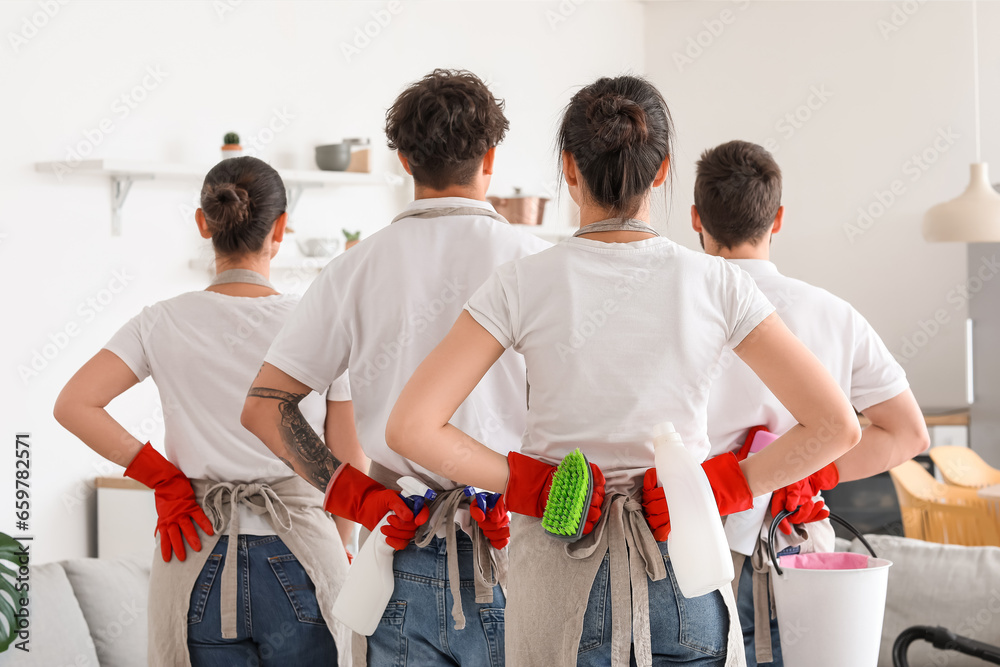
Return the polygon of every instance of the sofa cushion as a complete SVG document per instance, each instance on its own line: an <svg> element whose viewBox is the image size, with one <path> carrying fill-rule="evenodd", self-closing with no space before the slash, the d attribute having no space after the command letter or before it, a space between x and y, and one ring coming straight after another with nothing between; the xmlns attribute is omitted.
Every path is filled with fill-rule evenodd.
<svg viewBox="0 0 1000 667"><path fill-rule="evenodd" d="M878 556L894 562L889 571L887 599L878 667L892 667L892 646L902 630L916 625L941 626L957 634L990 644L1000 644L1000 548L945 545L898 537L879 535L867 535ZM982 660L951 651L946 652L935 650L927 642L919 641L911 644L908 655L911 667L937 667L945 663L949 667L982 667ZM856 539L850 550L859 553L868 553Z"/></svg>
<svg viewBox="0 0 1000 667"><path fill-rule="evenodd" d="M115 559L95 559L87 558L66 561L62 563L90 630L101 667L129 667L145 664L147 652L147 610L150 567L148 563L127 558Z"/></svg>
<svg viewBox="0 0 1000 667"><path fill-rule="evenodd" d="M13 645L0 656L0 667L99 667L98 659L88 626L66 574L59 563L50 563L30 567L30 619L28 652L19 650Z"/></svg>

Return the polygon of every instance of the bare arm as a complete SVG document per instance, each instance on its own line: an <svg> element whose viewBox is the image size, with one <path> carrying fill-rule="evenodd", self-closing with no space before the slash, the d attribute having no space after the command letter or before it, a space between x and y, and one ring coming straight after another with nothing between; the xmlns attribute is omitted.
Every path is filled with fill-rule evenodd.
<svg viewBox="0 0 1000 667"><path fill-rule="evenodd" d="M102 349L73 376L59 394L54 407L53 414L56 420L93 450L113 463L127 467L144 445L135 438L106 411L107 405L116 397L138 383L138 379L122 359L108 350Z"/></svg>
<svg viewBox="0 0 1000 667"><path fill-rule="evenodd" d="M302 414L298 404L313 390L270 364L264 363L249 392L241 416L241 424L255 435L282 461L319 490L324 491L334 471L340 464Z"/></svg>
<svg viewBox="0 0 1000 667"><path fill-rule="evenodd" d="M369 462L362 450L357 434L354 420L353 403L349 401L327 401L327 409L324 429L325 433L325 440L335 459L348 464L364 473L368 471ZM334 519L342 540L345 546L349 544L353 536L354 523L336 515Z"/></svg>
<svg viewBox="0 0 1000 667"><path fill-rule="evenodd" d="M836 461L841 482L866 478L891 469L921 453L929 447L929 438L922 413L911 391L907 390L897 396L866 409L863 414L871 421L871 425L863 429L861 440L857 446Z"/></svg>
<svg viewBox="0 0 1000 667"><path fill-rule="evenodd" d="M860 426L851 405L829 372L804 344L795 337L776 314L772 314L757 326L735 349L736 354L750 367L799 423L762 451L742 462L741 467L755 497L802 479L848 453L860 440Z"/></svg>
<svg viewBox="0 0 1000 667"><path fill-rule="evenodd" d="M508 469L506 457L488 448L449 423L454 413L504 351L503 346L467 312L463 311L450 332L419 366L401 393L387 423L386 440L389 447L403 456L436 473L489 491L504 492L507 483Z"/></svg>

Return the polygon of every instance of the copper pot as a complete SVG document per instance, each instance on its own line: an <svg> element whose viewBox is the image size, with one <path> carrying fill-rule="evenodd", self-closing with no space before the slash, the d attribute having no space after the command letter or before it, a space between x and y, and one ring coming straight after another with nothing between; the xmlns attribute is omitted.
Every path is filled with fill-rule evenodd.
<svg viewBox="0 0 1000 667"><path fill-rule="evenodd" d="M515 187L513 197L501 197L491 196L487 198L497 211L501 215L513 224L541 225L544 217L544 207L549 198L534 196L525 196L521 194L521 188Z"/></svg>

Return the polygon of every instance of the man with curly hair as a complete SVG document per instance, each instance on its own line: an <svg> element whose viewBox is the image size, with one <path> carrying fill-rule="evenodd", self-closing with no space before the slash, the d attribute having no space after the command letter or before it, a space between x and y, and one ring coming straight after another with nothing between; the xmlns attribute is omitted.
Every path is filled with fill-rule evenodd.
<svg viewBox="0 0 1000 667"><path fill-rule="evenodd" d="M246 402L242 422L267 444L282 443L290 450L308 452L315 434L289 427L305 394L326 388L344 372L348 373L360 443L372 463L368 474L335 460L313 473L328 480L325 507L331 513L363 524L366 537L388 515L382 532L394 549L395 590L379 625L366 643L355 639L355 664L386 665L503 665L505 597L500 584L505 571L509 519L502 499L484 494L468 496L454 481L434 474L389 450L384 439L389 412L410 375L448 332L470 296L498 266L544 249L548 244L508 224L486 200L496 149L509 127L502 104L478 77L470 72L437 69L405 89L386 113L387 142L414 181L414 201L386 227L325 267L273 343ZM525 366L521 355L510 350L486 375L453 417L452 424L503 454L520 447L527 406ZM399 499L399 477L412 476L439 492L430 507L415 513ZM295 468L302 470L310 466L303 456ZM338 443L330 444L336 460Z"/></svg>

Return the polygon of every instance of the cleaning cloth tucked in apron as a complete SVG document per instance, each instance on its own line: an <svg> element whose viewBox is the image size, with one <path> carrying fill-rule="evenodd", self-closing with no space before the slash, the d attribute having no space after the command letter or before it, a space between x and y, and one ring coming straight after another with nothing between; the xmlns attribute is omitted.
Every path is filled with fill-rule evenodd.
<svg viewBox="0 0 1000 667"><path fill-rule="evenodd" d="M571 544L556 540L543 531L540 519L512 514L511 568L514 572L508 582L506 625L506 658L508 667L570 667L576 664L588 598L606 553L610 553L612 636L612 667L628 667L633 646L638 667L652 667L648 587L647 580L658 581L666 577L666 568L661 553L645 519L641 503L627 495L612 493L605 498L601 519L590 534ZM727 644L727 667L746 667L742 637L732 589L726 585L720 590L729 614L729 630Z"/></svg>
<svg viewBox="0 0 1000 667"><path fill-rule="evenodd" d="M187 644L187 617L193 586L222 534L229 535L225 566L220 574L222 638L237 637L237 554L240 506L247 507L256 514L265 516L277 535L301 564L315 586L318 603L327 625L336 640L341 665L350 664L350 632L332 617L331 610L347 573L348 565L344 548L334 523L322 508L323 494L296 475L273 483L231 483L200 479L190 480L197 499L212 523L216 534L209 536L199 529L202 548L197 552L189 550L185 562L174 558L169 562L162 561L158 545L151 570L150 587L148 664L152 667L187 667L191 665Z"/></svg>

